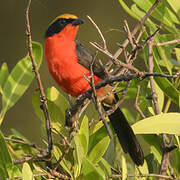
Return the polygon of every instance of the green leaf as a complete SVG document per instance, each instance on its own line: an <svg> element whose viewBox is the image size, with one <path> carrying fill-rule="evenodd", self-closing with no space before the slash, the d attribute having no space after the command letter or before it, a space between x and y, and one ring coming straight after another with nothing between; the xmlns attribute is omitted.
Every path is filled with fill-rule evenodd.
<svg viewBox="0 0 180 180"><path fill-rule="evenodd" d="M167 96L172 99L173 102L177 104L179 103L178 101L180 92L179 92L167 78L157 77L154 78L155 80L158 85ZM154 47L153 53L154 57L154 72L163 73L158 63L158 61L157 52L154 51L155 49Z"/></svg>
<svg viewBox="0 0 180 180"><path fill-rule="evenodd" d="M1 67L0 72L0 93L3 94L3 91L2 91L4 84L5 83L7 78L9 74L8 67L6 63L4 62Z"/></svg>
<svg viewBox="0 0 180 180"><path fill-rule="evenodd" d="M162 114L153 116L148 118L146 118L132 125L132 127L134 131L135 134L159 134L163 133L170 134L180 135L180 113L165 113L167 114Z"/></svg>
<svg viewBox="0 0 180 180"><path fill-rule="evenodd" d="M23 165L22 172L22 180L34 180L33 173L28 163L25 162Z"/></svg>
<svg viewBox="0 0 180 180"><path fill-rule="evenodd" d="M95 131L96 132L92 134L89 139L89 149L88 147L89 151L90 152L96 145L97 144L103 139L106 137L108 137L107 131L105 127L103 125L101 121L99 124L98 122L98 126L100 126L100 127L99 129Z"/></svg>
<svg viewBox="0 0 180 180"><path fill-rule="evenodd" d="M59 104L54 101L48 100L51 99L55 100L51 97L48 97L47 99L48 109L51 121L52 126L58 131L60 131L65 135L67 135L67 131L64 126L65 122L65 112L61 110L61 108ZM35 92L33 95L32 99L32 103L34 111L38 118L42 120L43 124L45 122L44 119L44 114L41 108L40 109L41 104L40 99L40 92ZM58 100L62 102L62 107L64 103L65 102L63 98ZM49 95L50 92L46 93ZM57 96L60 97L60 96L61 95ZM48 91L50 91L49 89Z"/></svg>
<svg viewBox="0 0 180 180"><path fill-rule="evenodd" d="M1 132L0 130L0 178L1 176L4 180L5 179L9 177L8 173L8 169L10 169L12 167L13 163L9 152L5 141L2 133Z"/></svg>
<svg viewBox="0 0 180 180"><path fill-rule="evenodd" d="M127 165L125 157L123 154L123 152L121 156L122 158L122 180L125 180L127 177L128 172L127 169Z"/></svg>
<svg viewBox="0 0 180 180"><path fill-rule="evenodd" d="M71 168L65 159L63 159L60 163L60 164L62 167L71 177L73 180L73 178L70 168ZM61 150L56 146L54 146L54 152L53 153L57 161L59 159L62 154Z"/></svg>
<svg viewBox="0 0 180 180"><path fill-rule="evenodd" d="M99 180L104 180L104 178L101 173L96 166L92 163L86 158L84 156L82 166L82 172L84 176L84 179L86 180L90 180L94 179Z"/></svg>
<svg viewBox="0 0 180 180"><path fill-rule="evenodd" d="M150 134L147 134L143 135L144 140L149 144L150 148L150 151L153 155L155 160L156 159L160 165L161 162L162 154L162 151L159 145L161 141L160 137L156 136L158 135ZM149 163L151 162L146 161Z"/></svg>
<svg viewBox="0 0 180 180"><path fill-rule="evenodd" d="M8 170L9 178L21 177L22 175L22 174L17 165L11 165L10 168L6 169Z"/></svg>
<svg viewBox="0 0 180 180"><path fill-rule="evenodd" d="M110 140L108 136L105 137L97 143L89 153L88 158L91 162L95 164L98 163L106 151L110 142Z"/></svg>
<svg viewBox="0 0 180 180"><path fill-rule="evenodd" d="M98 162L99 167L102 169L106 176L107 177L111 175L112 174L110 165L109 164L104 158L100 158L102 159Z"/></svg>
<svg viewBox="0 0 180 180"><path fill-rule="evenodd" d="M89 131L88 120L87 116L84 116L83 121L82 119L81 125L78 136L79 136L79 139L81 143L84 150L84 155L86 155L88 150L89 138Z"/></svg>
<svg viewBox="0 0 180 180"><path fill-rule="evenodd" d="M26 57L19 61L13 69L9 75L5 83L3 88L2 105L2 110L0 116L0 125L6 113L19 99L24 93L27 89L32 81L34 77L34 73L32 71L32 64L30 59L29 56L26 56ZM34 58L35 58L38 68L39 68L42 61L42 56L43 52L41 44L36 42L33 42L32 45Z"/></svg>
<svg viewBox="0 0 180 180"><path fill-rule="evenodd" d="M177 18L176 17L170 10L167 3L163 1L164 2L160 3L158 7L153 11L152 16L154 18L159 21L164 23L166 25L171 27L172 25L173 27L173 19L171 19L171 17L176 18L176 22L178 22ZM133 0L137 5L139 7L145 11L146 12L151 8L154 2L155 1L149 0L142 0L144 1L138 0Z"/></svg>
<svg viewBox="0 0 180 180"><path fill-rule="evenodd" d="M175 48L176 57L179 65L180 67L180 48Z"/></svg>
<svg viewBox="0 0 180 180"><path fill-rule="evenodd" d="M47 89L47 99L51 101L57 106L58 106L62 113L64 113L64 118L65 116L65 112L67 109L68 107L69 109L69 104L65 97L54 87L53 86Z"/></svg>
<svg viewBox="0 0 180 180"><path fill-rule="evenodd" d="M119 1L121 5L127 13L136 19L139 20L139 17L130 9L129 8L124 2L123 0L119 0Z"/></svg>
<svg viewBox="0 0 180 180"><path fill-rule="evenodd" d="M179 0L167 0L167 1L175 12L176 12L179 17L180 17L180 5Z"/></svg>
<svg viewBox="0 0 180 180"><path fill-rule="evenodd" d="M74 154L74 174L75 178L79 176L81 172L82 158L83 160L84 155L84 151L82 146L80 142L80 140L78 136L75 136L74 138L75 150L73 154Z"/></svg>

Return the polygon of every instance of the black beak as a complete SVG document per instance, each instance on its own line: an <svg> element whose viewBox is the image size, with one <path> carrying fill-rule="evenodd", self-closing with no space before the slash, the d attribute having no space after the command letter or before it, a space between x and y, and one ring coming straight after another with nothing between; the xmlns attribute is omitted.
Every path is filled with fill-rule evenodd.
<svg viewBox="0 0 180 180"><path fill-rule="evenodd" d="M80 25L84 23L84 20L79 19L75 19L72 23L73 26Z"/></svg>

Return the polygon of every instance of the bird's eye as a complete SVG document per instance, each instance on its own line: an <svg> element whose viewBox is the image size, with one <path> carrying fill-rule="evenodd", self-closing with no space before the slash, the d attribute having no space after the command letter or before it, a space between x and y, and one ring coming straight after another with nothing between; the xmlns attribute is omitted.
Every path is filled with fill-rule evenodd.
<svg viewBox="0 0 180 180"><path fill-rule="evenodd" d="M61 23L64 24L66 23L66 20L65 19L61 19Z"/></svg>

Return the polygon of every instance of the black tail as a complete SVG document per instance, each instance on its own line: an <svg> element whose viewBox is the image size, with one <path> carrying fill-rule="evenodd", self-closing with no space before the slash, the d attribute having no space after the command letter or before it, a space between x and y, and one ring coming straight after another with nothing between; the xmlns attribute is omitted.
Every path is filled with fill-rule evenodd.
<svg viewBox="0 0 180 180"><path fill-rule="evenodd" d="M143 165L144 161L144 155L140 145L132 129L128 123L124 115L120 109L119 107L118 109L113 112L109 117L111 123L113 128L114 128L115 132L117 135L120 143L124 152L129 154L136 165ZM111 108L104 105L103 106L106 111L110 109ZM117 96L116 97L117 99Z"/></svg>

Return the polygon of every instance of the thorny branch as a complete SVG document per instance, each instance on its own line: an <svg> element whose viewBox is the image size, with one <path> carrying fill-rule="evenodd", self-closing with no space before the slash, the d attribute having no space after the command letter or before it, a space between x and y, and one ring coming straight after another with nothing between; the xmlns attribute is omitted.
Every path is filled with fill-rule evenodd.
<svg viewBox="0 0 180 180"><path fill-rule="evenodd" d="M38 71L36 60L34 58L32 49L32 45L31 30L29 18L29 13L31 2L31 0L29 0L28 3L25 14L26 20L26 32L28 40L28 50L30 58L32 63L33 71L35 74L35 75L38 85L40 91L41 99L40 99L42 104L42 108L46 122L46 127L48 142L48 150L46 155L44 156L43 154L42 158L51 158L53 149L52 133L51 132L50 118L48 110L48 107L46 98L42 83L39 72Z"/></svg>

